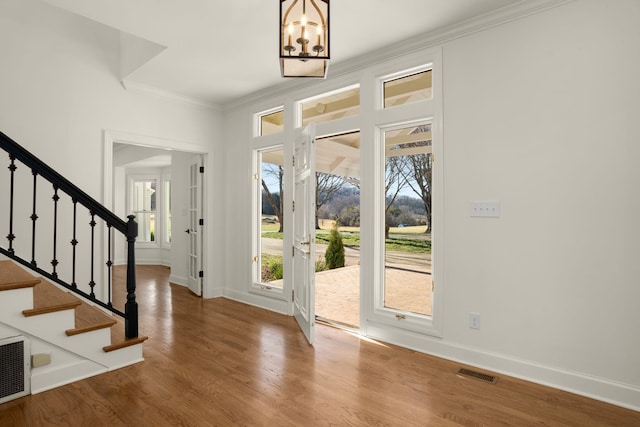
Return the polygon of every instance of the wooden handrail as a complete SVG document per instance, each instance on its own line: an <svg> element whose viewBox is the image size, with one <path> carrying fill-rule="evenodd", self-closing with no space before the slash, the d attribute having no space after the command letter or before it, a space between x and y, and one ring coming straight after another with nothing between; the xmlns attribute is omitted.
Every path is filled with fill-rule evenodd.
<svg viewBox="0 0 640 427"><path fill-rule="evenodd" d="M0 131L0 147L9 154L11 165L9 169L11 174L10 217L10 231L7 237L10 243L8 250L0 246L1 253L62 286L125 319L125 337L130 338L138 338L138 309L135 292L136 288L135 263L135 242L138 230L134 215L129 216L127 221L122 220L112 212L5 134ZM93 289L95 285L94 279L93 262L95 247L94 240L95 216L102 219L105 223L108 230L114 229L123 234L127 241L127 277L126 281L127 299L123 313L112 306L110 299L106 302L96 298ZM33 222L32 251L32 260L28 261L14 252L12 243L16 236L13 235L13 201L15 162L16 160L30 168L33 174L33 213L31 218ZM35 258L36 232L36 221L39 217L36 213L36 185L38 175L53 185L55 190L54 201L54 246L53 273L47 272L38 266ZM71 242L73 246L73 276L71 285L59 278L56 269L58 262L56 258L57 204L59 190L70 197L74 205L74 236ZM87 209L92 217L91 224L91 280L89 284L91 291L87 293L77 288L75 281L75 245L78 243L75 236L75 207L77 203ZM106 264L110 270L113 265L110 252ZM109 232L109 248L111 248L111 233ZM112 276L109 274L109 287Z"/></svg>
<svg viewBox="0 0 640 427"><path fill-rule="evenodd" d="M56 186L62 191L94 213L99 217L126 236L128 230L127 223L105 207L78 187L69 181L53 169L2 132L0 132L0 147L20 161L25 165L35 171L41 176Z"/></svg>

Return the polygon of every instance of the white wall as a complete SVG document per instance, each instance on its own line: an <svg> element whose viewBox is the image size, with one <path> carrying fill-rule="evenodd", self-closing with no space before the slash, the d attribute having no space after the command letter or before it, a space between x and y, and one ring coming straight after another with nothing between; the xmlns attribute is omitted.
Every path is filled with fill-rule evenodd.
<svg viewBox="0 0 640 427"><path fill-rule="evenodd" d="M216 171L223 160L219 154L221 127L220 114L217 110L193 104L175 102L146 93L126 90L118 80L119 67L120 32L34 0L7 0L2 2L0 16L0 55L3 59L0 74L0 130L42 159L98 201L103 201L103 148L105 131L114 131L171 141L189 142L190 148L208 154L210 177L225 181ZM225 268L210 241L215 231L212 226L206 242L213 248L205 270L222 272ZM214 291L205 288L205 295L213 297ZM208 284L218 286L213 275ZM223 191L211 184L212 192ZM211 206L211 215L217 215L216 209Z"/></svg>
<svg viewBox="0 0 640 427"><path fill-rule="evenodd" d="M640 34L640 3L632 1L606 2L581 1L444 45L444 103L446 215L445 330L447 340L476 348L481 352L503 354L520 360L632 386L640 392L640 383L637 302L640 298L637 238L640 234L637 214L640 204L636 187L640 177L637 159L640 154L640 130L636 124L640 108L639 92L640 52L636 47ZM501 219L494 220L468 218L468 201L476 199L500 199ZM482 313L482 331L468 329L468 312Z"/></svg>
<svg viewBox="0 0 640 427"><path fill-rule="evenodd" d="M444 274L443 278L444 312L442 339L434 338L370 323L363 327L370 335L423 351L640 409L640 352L638 304L640 300L638 248L640 200L636 186L640 179L640 130L635 123L640 115L640 51L636 46L640 36L640 3L630 0L611 2L581 0L472 34L442 44L444 99L444 166ZM282 104L282 94L236 105L225 113L226 177L234 184L226 198L226 296L281 311L278 303L248 292L250 281L250 208L251 113ZM502 205L500 219L469 218L468 202L479 199L498 199ZM481 313L482 330L470 330L467 317L471 311Z"/></svg>

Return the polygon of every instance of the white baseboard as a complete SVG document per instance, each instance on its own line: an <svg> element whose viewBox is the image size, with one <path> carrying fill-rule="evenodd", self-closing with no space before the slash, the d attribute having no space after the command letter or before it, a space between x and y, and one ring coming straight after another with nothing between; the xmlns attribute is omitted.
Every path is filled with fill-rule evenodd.
<svg viewBox="0 0 640 427"><path fill-rule="evenodd" d="M93 362L86 360L81 361L63 366L56 366L41 373L32 371L31 382L31 393L36 394L97 375L108 371L105 367Z"/></svg>
<svg viewBox="0 0 640 427"><path fill-rule="evenodd" d="M439 339L418 334L369 321L366 329L368 338L375 339L467 365L551 387L637 411L640 411L640 388L617 382L539 364L532 361L524 360L500 354L483 351L467 346L444 342Z"/></svg>
<svg viewBox="0 0 640 427"><path fill-rule="evenodd" d="M288 304L286 301L265 297L260 295L240 292L230 289L224 289L224 297L229 299L272 311L286 315L288 314Z"/></svg>
<svg viewBox="0 0 640 427"><path fill-rule="evenodd" d="M224 288L220 287L216 287L212 289L204 289L203 292L203 298L208 299L223 297L225 292Z"/></svg>
<svg viewBox="0 0 640 427"><path fill-rule="evenodd" d="M188 282L188 278L171 274L169 278L169 281L172 283L182 286L187 286Z"/></svg>
<svg viewBox="0 0 640 427"><path fill-rule="evenodd" d="M165 260L161 259L151 258L144 259L140 258L136 258L136 265L159 265L167 267L170 267L170 263L169 263Z"/></svg>

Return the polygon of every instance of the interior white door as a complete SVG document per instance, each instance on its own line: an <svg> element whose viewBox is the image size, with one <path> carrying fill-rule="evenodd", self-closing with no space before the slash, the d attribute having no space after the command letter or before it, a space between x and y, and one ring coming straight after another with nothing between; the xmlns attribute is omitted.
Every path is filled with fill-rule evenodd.
<svg viewBox="0 0 640 427"><path fill-rule="evenodd" d="M188 215L189 227L187 231L189 235L188 268L188 288L199 297L202 293L202 238L203 220L202 211L203 179L202 156L198 155L193 157L190 163L189 172L189 204Z"/></svg>
<svg viewBox="0 0 640 427"><path fill-rule="evenodd" d="M315 126L311 124L304 128L296 130L294 137L294 167L295 185L293 203L294 252L293 263L293 308L294 316L310 344L313 344L314 336L315 312L315 206L316 199L315 148Z"/></svg>

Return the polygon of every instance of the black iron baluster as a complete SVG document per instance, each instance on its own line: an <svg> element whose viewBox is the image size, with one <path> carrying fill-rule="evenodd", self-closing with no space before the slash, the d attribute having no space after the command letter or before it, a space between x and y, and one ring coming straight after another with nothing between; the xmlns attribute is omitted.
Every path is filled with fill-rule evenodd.
<svg viewBox="0 0 640 427"><path fill-rule="evenodd" d="M16 235L13 234L14 202L14 177L17 167L15 164L15 156L10 153L9 157L11 161L10 165L8 168L10 171L10 192L9 227L9 233L7 236L9 243L8 251L12 256L15 252L12 245Z"/></svg>
<svg viewBox="0 0 640 427"><path fill-rule="evenodd" d="M73 289L77 288L76 277L76 247L78 243L76 236L77 214L77 200L72 198L73 206L73 237L71 242L72 246L72 280L71 285Z"/></svg>
<svg viewBox="0 0 640 427"><path fill-rule="evenodd" d="M53 267L52 276L55 278L59 277L56 270L58 263L58 261L56 257L57 253L57 226L58 202L60 198L58 195L58 187L54 184L53 186L54 190L54 194L52 198L54 202L54 207L53 230L53 258L51 264Z"/></svg>
<svg viewBox="0 0 640 427"><path fill-rule="evenodd" d="M91 279L89 283L90 289L90 296L95 299L94 286L95 288L94 273L94 266L95 246L94 241L95 243L95 227L96 223L95 218L95 213L92 211L90 211L91 219L90 223L91 229L91 265Z"/></svg>
<svg viewBox="0 0 640 427"><path fill-rule="evenodd" d="M36 213L36 196L37 180L38 172L32 169L33 179L33 211L31 216L32 224L32 257L31 264L33 267L37 267L37 263L35 259L36 232L36 223L38 216Z"/></svg>
<svg viewBox="0 0 640 427"><path fill-rule="evenodd" d="M107 288L108 286L107 293L107 304L110 308L112 305L111 293L112 281L112 267L113 263L111 258L112 232L112 225L107 223L108 253L108 259L106 264L107 268Z"/></svg>

